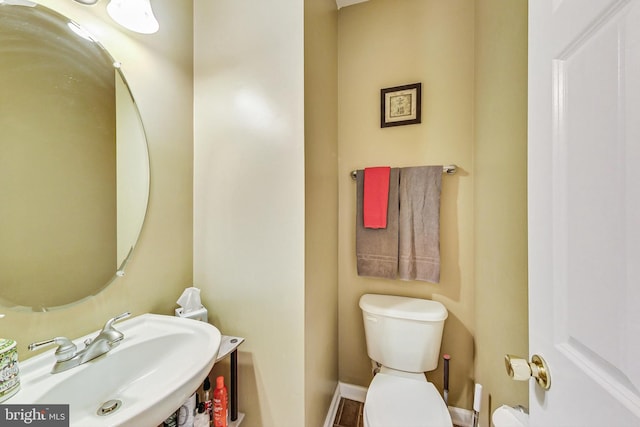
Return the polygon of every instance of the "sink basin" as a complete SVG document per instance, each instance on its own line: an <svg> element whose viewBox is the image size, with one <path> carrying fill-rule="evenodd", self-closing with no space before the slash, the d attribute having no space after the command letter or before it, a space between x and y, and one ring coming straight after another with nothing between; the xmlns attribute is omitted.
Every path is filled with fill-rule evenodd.
<svg viewBox="0 0 640 427"><path fill-rule="evenodd" d="M221 340L221 334L215 327L207 323L178 317L150 314L145 314L116 323L115 328L126 336L121 344L106 354L84 364L57 374L49 373L55 362L54 352L55 348L20 363L21 390L4 404L68 404L70 425L83 427L100 426L157 426L181 406L202 383L210 371L216 359ZM85 339L96 336L97 332L74 340L79 349L83 348ZM117 407L104 415L98 415L99 410L110 400L109 407Z"/></svg>

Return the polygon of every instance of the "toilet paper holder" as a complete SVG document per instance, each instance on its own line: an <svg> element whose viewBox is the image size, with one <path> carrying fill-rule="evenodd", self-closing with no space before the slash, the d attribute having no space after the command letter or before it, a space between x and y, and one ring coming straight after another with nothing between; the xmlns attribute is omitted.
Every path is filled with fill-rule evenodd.
<svg viewBox="0 0 640 427"><path fill-rule="evenodd" d="M551 382L548 366L546 362L541 356L534 354L531 358L531 363L521 357L507 354L505 357L505 366L508 374L512 379L520 381L525 381L533 377L540 386L545 390L550 390Z"/></svg>

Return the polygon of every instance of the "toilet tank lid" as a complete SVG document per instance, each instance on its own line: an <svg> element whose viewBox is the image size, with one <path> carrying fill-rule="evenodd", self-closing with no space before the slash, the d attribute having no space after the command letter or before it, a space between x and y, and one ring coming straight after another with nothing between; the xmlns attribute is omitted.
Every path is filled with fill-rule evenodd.
<svg viewBox="0 0 640 427"><path fill-rule="evenodd" d="M441 321L446 319L448 315L447 310L443 304L437 301L422 299L398 296L374 294L365 294L360 298L359 305L364 312L394 318L424 321Z"/></svg>

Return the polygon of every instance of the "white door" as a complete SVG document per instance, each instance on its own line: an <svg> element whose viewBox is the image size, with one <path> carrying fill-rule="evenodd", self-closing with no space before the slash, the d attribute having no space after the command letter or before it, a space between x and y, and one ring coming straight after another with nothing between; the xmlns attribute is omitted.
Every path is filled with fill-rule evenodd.
<svg viewBox="0 0 640 427"><path fill-rule="evenodd" d="M530 392L530 420L532 426L640 426L640 0L529 0L529 243L530 353L542 355L549 367L552 387L546 392L532 381Z"/></svg>

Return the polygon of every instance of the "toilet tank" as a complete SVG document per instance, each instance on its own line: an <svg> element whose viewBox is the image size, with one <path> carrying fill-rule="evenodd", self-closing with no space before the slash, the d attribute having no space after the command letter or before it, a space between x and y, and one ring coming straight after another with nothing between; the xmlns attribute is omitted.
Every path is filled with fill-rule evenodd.
<svg viewBox="0 0 640 427"><path fill-rule="evenodd" d="M359 305L362 310L367 347L367 351L370 358L386 367L407 372L427 372L436 369L438 362L444 324L448 314L444 305L436 301L405 297L374 294L365 294L360 298Z"/></svg>

